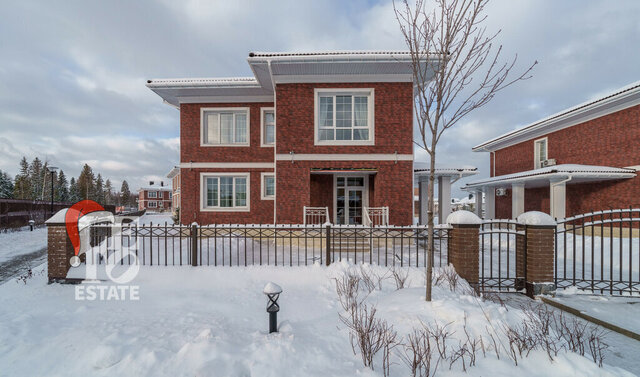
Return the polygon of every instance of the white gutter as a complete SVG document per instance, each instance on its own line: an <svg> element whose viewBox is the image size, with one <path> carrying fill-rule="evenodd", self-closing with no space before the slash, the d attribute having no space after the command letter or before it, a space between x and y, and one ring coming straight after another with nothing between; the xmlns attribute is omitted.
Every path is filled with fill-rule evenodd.
<svg viewBox="0 0 640 377"><path fill-rule="evenodd" d="M274 153L274 161L273 165L274 181L274 198L273 202L274 206L273 211L273 223L276 224L277 222L277 179L276 168L277 170L276 162L277 146L276 131L277 125L277 121L276 114L277 116L276 95L276 85L273 79L272 69L271 64L271 59L267 60L267 64L272 84L274 100L274 147L273 145ZM263 189L261 186L260 188L262 191Z"/></svg>

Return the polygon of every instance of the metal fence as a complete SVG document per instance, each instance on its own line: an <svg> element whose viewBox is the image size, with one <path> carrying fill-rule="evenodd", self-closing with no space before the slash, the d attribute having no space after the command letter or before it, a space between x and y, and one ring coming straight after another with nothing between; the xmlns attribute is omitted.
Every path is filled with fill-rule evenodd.
<svg viewBox="0 0 640 377"><path fill-rule="evenodd" d="M410 266L421 267L426 265L427 245L427 226L378 226L290 225L220 225L198 226L169 225L165 223L144 225L129 224L121 225L92 225L90 229L91 241L85 257L88 263L110 263L172 266L191 265L228 266L268 265L279 266L299 266L317 263L326 264L344 260L389 266ZM434 229L433 248L433 262L436 267L448 264L448 247L449 227L439 226Z"/></svg>
<svg viewBox="0 0 640 377"><path fill-rule="evenodd" d="M494 219L490 220L484 220L479 230L480 244L479 286L481 291L514 291L521 288L518 284L525 276L518 276L518 271L521 275L525 272L517 268L517 261L524 252L524 247L517 247L517 236L520 235L524 236L524 230L515 220L501 219Z"/></svg>
<svg viewBox="0 0 640 377"><path fill-rule="evenodd" d="M598 211L575 216L559 221L555 237L555 284L560 288L575 286L579 289L599 293L640 295L640 208L624 209Z"/></svg>

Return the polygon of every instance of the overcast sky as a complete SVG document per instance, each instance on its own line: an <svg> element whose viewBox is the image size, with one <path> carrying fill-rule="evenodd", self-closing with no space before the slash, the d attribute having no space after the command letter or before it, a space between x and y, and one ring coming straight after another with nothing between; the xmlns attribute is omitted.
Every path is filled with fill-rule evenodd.
<svg viewBox="0 0 640 377"><path fill-rule="evenodd" d="M60 167L69 175L77 176L83 163L88 163L119 186L125 178L134 189L146 181L162 179L178 160L179 113L145 87L145 80L151 78L251 76L246 60L249 51L309 51L333 49L390 50L405 49L389 1L157 1L82 1L3 1L0 13L0 168L15 176L22 155L30 160L37 155ZM471 152L471 147L498 135L640 79L640 1L587 1L493 0L488 9L487 25L490 31L502 30L499 40L507 58L518 53L520 70L538 59L532 79L517 84L500 93L489 105L471 114L445 136L439 145L438 164L447 166L474 165L480 169L480 176L488 175L488 154ZM457 189L453 196L465 195Z"/></svg>

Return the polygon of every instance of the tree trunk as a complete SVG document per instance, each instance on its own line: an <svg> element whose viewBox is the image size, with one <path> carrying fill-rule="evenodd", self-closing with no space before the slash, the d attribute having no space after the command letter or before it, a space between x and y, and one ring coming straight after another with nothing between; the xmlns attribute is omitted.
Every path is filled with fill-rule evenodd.
<svg viewBox="0 0 640 377"><path fill-rule="evenodd" d="M427 190L428 203L427 214L427 258L426 263L427 267L426 278L426 295L425 297L426 301L431 301L433 260L434 229L434 195L435 173L435 143L432 143L432 147L430 155L430 169Z"/></svg>

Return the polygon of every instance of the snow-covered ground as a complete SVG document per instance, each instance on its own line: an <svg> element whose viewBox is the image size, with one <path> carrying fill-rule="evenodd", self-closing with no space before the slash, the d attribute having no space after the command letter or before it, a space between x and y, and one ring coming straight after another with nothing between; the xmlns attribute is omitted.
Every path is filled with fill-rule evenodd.
<svg viewBox="0 0 640 377"><path fill-rule="evenodd" d="M7 232L0 232L0 264L21 255L30 254L43 249L46 248L47 238L47 232L46 227L41 227L37 228L32 231L29 231L29 227L22 227L20 230Z"/></svg>
<svg viewBox="0 0 640 377"><path fill-rule="evenodd" d="M636 297L620 297L605 295L593 295L587 294L574 288L563 290L559 290L553 300L583 312L588 315L623 328L636 333L640 333L640 298Z"/></svg>
<svg viewBox="0 0 640 377"><path fill-rule="evenodd" d="M77 286L55 284L47 285L43 265L26 284L11 281L0 286L0 375L103 376L250 376L382 376L380 353L375 358L374 371L364 367L359 354L354 355L349 340L349 331L339 319L339 314L344 312L337 298L334 279L359 267L344 263L336 263L327 268L318 266L283 268L259 266L231 268L196 267L142 267L133 284L139 286L139 301L78 301L74 299ZM482 302L476 297L453 292L444 285L435 286L431 303L424 302L424 277L422 269L410 269L408 288L397 290L392 278L384 280L382 290L375 289L366 297L366 303L377 306L377 316L387 321L403 338L422 323L448 325L451 349L465 338L464 327L475 337L493 333L500 347L507 342L499 328L523 322L525 315L521 310L503 307L493 302ZM607 364L601 369L587 357L562 351L551 362L544 351L533 351L515 365L504 351L498 359L485 337L486 357L479 351L475 367L466 366L469 375L512 376L629 376L633 374ZM262 293L263 286L272 280L284 289L280 299L280 333L267 335L266 297ZM397 347L392 355L391 376L407 376L410 372L396 353L401 349ZM450 367L448 362L439 365L438 376L462 375L462 365L458 361ZM388 275L389 269L366 265L364 270L373 275Z"/></svg>

